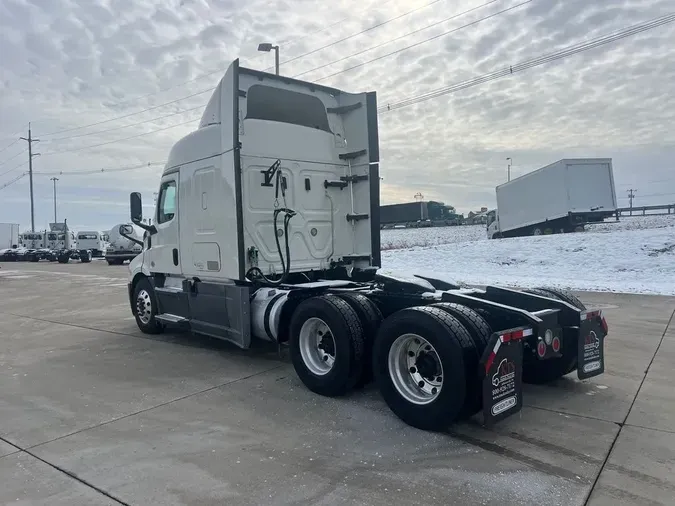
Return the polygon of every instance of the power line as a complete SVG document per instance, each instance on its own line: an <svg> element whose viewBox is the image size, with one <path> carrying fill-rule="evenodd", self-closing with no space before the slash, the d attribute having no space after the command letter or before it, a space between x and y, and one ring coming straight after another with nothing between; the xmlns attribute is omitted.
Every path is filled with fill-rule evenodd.
<svg viewBox="0 0 675 506"><path fill-rule="evenodd" d="M476 7L475 7L428 25L424 27L378 44L371 47L349 55L295 75L292 78L297 78L320 69L330 66L343 61L363 54L379 48L394 42L418 33L441 24L492 4L502 0L491 0Z"/></svg>
<svg viewBox="0 0 675 506"><path fill-rule="evenodd" d="M27 175L27 173L25 172L23 173L12 180L0 186L0 190L1 190L17 182L21 179Z"/></svg>
<svg viewBox="0 0 675 506"><path fill-rule="evenodd" d="M57 131L45 134L45 136L50 136L91 127L125 118L163 107L175 103L212 91L216 87L212 87L165 103L164 103L141 110L133 113L129 113L124 115L90 124Z"/></svg>
<svg viewBox="0 0 675 506"><path fill-rule="evenodd" d="M670 14L614 32L609 35L598 37L582 43L577 43L552 53L545 54L500 70L489 73L445 87L382 106L377 112L388 112L454 92L514 74L514 73L522 71L586 51L657 27L675 21L675 14Z"/></svg>
<svg viewBox="0 0 675 506"><path fill-rule="evenodd" d="M372 59L335 72L315 80L314 82L318 82L337 75L365 66L393 55L398 54L426 43L448 35L468 27L472 26L489 19L523 6L532 2L534 0L527 0L520 3L474 21L453 29L391 52Z"/></svg>
<svg viewBox="0 0 675 506"><path fill-rule="evenodd" d="M1 177L29 163L27 162L29 161L25 161L2 173L0 176Z"/></svg>
<svg viewBox="0 0 675 506"><path fill-rule="evenodd" d="M19 156L27 151L27 148L22 151L9 158L4 161L0 163L0 166L5 164L10 161ZM19 140L21 139L17 139L17 141Z"/></svg>
<svg viewBox="0 0 675 506"><path fill-rule="evenodd" d="M200 104L202 105L192 108L183 110L170 114L164 116L156 117L146 120L130 124L99 131L91 132L64 137L50 139L49 142L52 142L65 140L87 136L101 134L110 132L126 128L134 127L139 125L156 121L199 109L203 110L206 104Z"/></svg>
<svg viewBox="0 0 675 506"><path fill-rule="evenodd" d="M42 155L47 156L66 153L75 152L116 143L125 141L160 132L191 123L200 119L198 118L193 118L193 119L180 123L166 127L123 138L86 146L76 148L57 151L48 152Z"/></svg>
<svg viewBox="0 0 675 506"><path fill-rule="evenodd" d="M0 153L4 152L7 149L17 143L20 139L18 138L16 139L6 146L4 148L0 149Z"/></svg>
<svg viewBox="0 0 675 506"><path fill-rule="evenodd" d="M78 171L59 171L35 172L33 173L39 175L52 176L50 175L68 176L89 175L116 172L121 172L141 169L144 168L148 168L154 165L161 165L166 163L166 159L162 161L158 161L148 162L143 164L123 167L111 167L96 169L90 169Z"/></svg>
<svg viewBox="0 0 675 506"><path fill-rule="evenodd" d="M379 28L392 22L400 19L418 11L445 0L433 0L427 3L401 14L388 19L355 33L337 40L315 49L289 59L280 63L283 65L297 60L316 53L328 48L336 45L373 30ZM269 67L263 70L267 71L274 69L274 67Z"/></svg>

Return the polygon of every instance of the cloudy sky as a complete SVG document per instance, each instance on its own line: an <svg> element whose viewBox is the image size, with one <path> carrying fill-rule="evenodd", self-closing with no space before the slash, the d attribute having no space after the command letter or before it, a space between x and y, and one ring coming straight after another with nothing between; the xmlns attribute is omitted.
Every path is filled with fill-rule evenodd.
<svg viewBox="0 0 675 506"><path fill-rule="evenodd" d="M222 71L238 56L247 67L272 70L273 55L256 52L257 43L267 41L281 44L281 73L354 91L377 90L379 105L386 105L484 75L675 11L673 0L398 0L325 2L318 0L1 0L0 15L0 221L30 226L29 192L26 144L16 136L26 136L29 121L41 156L34 158L36 228L45 228L53 218L52 180L57 175L58 218L67 218L73 228L106 230L128 218L128 192L140 190L149 204L171 144L193 129ZM635 205L675 202L675 22L558 61L379 115L384 203L411 201L416 193L454 205L461 212L494 205L494 187L506 180L506 157L512 157L514 177L564 157L612 157L619 201L627 206L626 189L638 189Z"/></svg>

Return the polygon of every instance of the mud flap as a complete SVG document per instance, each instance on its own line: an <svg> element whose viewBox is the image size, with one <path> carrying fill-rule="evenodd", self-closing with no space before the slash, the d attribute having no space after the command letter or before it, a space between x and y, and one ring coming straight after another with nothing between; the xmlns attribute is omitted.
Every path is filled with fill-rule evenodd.
<svg viewBox="0 0 675 506"><path fill-rule="evenodd" d="M581 322L578 341L578 358L577 375L580 380L587 379L604 373L604 339L607 334L607 326L601 311L593 310L589 310L581 313Z"/></svg>
<svg viewBox="0 0 675 506"><path fill-rule="evenodd" d="M490 426L503 419L520 411L522 407L522 381L523 351L522 338L533 334L531 328L522 327L493 334L490 339L481 360L481 372L484 376L482 389L484 425Z"/></svg>

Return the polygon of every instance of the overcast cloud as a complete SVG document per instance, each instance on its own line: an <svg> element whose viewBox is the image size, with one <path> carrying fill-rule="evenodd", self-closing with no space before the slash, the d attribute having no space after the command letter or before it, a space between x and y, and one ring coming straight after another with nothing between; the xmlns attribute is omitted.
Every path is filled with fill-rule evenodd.
<svg viewBox="0 0 675 506"><path fill-rule="evenodd" d="M432 1L428 0L384 0L368 5L360 1L162 0L2 0L0 7L0 150L26 132L30 120L40 156L34 159L36 228L46 228L53 217L52 176L58 176L58 219L67 218L73 228L106 230L128 218L128 192L140 190L149 206L171 144L196 127L196 122L168 128L199 117L210 93L231 61L239 56L244 66L270 70L274 55L256 52L258 42L281 43L281 73L353 91L376 90L381 106L506 67L551 51L675 11L673 0L537 0L353 70L322 79L334 73L451 30L525 1L497 0L480 9L390 43L383 43L487 2L483 0L439 0L403 18L292 62L284 62ZM626 189L638 188L635 205L675 202L675 27L674 23L564 59L379 116L384 203L411 201L415 193L454 205L461 213L494 204L494 187L506 180L506 157L513 157L513 177L565 157L612 157L620 203L627 205ZM0 153L0 222L20 223L22 230L30 226L28 176L2 188L27 170L26 142L19 141ZM110 122L106 121L190 95L194 97ZM381 43L379 48L316 70L311 70ZM141 166L135 170L106 172L102 170ZM83 130L76 127L105 122ZM134 139L112 142L150 132Z"/></svg>

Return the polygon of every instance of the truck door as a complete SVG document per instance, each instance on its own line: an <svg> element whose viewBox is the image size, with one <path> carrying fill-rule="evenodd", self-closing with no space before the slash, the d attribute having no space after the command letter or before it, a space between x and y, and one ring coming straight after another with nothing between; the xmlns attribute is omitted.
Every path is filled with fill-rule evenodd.
<svg viewBox="0 0 675 506"><path fill-rule="evenodd" d="M151 248L146 251L151 272L170 274L181 274L181 269L178 240L179 234L179 221L178 217L179 209L178 193L179 171L170 174L164 175L161 181L154 220L154 224L157 229L157 234L153 235Z"/></svg>

